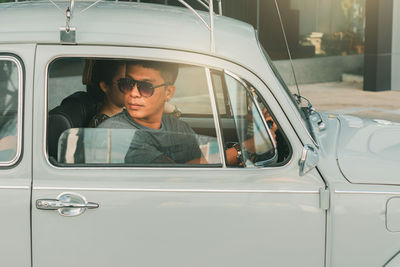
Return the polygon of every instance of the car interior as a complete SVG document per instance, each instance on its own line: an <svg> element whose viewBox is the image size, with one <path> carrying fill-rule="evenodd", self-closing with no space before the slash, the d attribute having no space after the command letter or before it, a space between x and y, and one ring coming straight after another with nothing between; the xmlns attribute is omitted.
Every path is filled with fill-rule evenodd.
<svg viewBox="0 0 400 267"><path fill-rule="evenodd" d="M107 137L102 130L88 129L89 122L97 111L96 103L86 90L87 65L88 59L84 58L60 58L55 60L49 65L48 78L48 111L47 146L48 156L51 162L56 165L68 163L89 165L94 162L101 164L108 164L116 162L106 156L103 161L90 160L88 155L93 152L82 151L78 161L68 161L66 155L60 155L61 150L66 152L65 146L70 135L77 136L89 136L96 132L101 136ZM214 155L208 157L209 165L221 166L221 160L219 156L214 156L218 152L217 137L214 117L205 73L202 67L180 64L178 76L175 83L176 91L174 96L168 105L173 105L178 112L173 114L187 123L198 136L197 140L201 140L203 147L207 147L207 151L213 151ZM215 92L215 101L217 105L219 114L218 119L221 126L224 149L228 148L249 136L250 132L254 132L252 120L252 111L250 107L251 97L245 93L240 101L245 107L235 115L232 109L232 102L229 97L226 74L220 71L211 71L212 82ZM272 150L272 143L266 134L260 138L269 143L268 153L262 152L264 160L258 160L265 166L277 166L284 165L290 157L291 150L288 142L282 131L278 130L276 134L277 152L275 156ZM265 103L258 98L258 104L261 108L266 107ZM120 137L122 133L112 130L113 134ZM111 151L110 145L105 144L104 149ZM265 158L275 157L273 161L265 161ZM112 145L117 146L115 140ZM82 129L77 131L72 129Z"/></svg>

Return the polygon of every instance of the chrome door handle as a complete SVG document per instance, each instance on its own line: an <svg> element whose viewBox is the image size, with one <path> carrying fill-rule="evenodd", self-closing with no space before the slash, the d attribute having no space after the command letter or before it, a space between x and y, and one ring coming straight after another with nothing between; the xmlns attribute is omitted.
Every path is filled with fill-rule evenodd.
<svg viewBox="0 0 400 267"><path fill-rule="evenodd" d="M75 203L66 203L56 199L38 199L36 202L36 206L38 209L47 210L57 210L61 208L84 208L91 209L98 208L100 204L92 202L89 202L85 204Z"/></svg>
<svg viewBox="0 0 400 267"><path fill-rule="evenodd" d="M58 210L59 214L63 216L77 216L83 213L87 209L94 209L99 207L99 203L90 202L86 201L85 197L75 193L71 193L65 192L61 194L55 199L40 199L36 200L36 208L42 210Z"/></svg>

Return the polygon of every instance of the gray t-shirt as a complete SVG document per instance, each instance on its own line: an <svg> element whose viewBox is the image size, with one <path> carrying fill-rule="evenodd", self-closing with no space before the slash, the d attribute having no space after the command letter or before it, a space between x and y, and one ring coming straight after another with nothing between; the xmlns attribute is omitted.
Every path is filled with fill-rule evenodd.
<svg viewBox="0 0 400 267"><path fill-rule="evenodd" d="M125 163L140 164L175 163L182 164L202 156L200 149L195 136L195 132L184 122L172 116L165 114L162 116L161 128L157 130L143 126L132 119L128 112L124 109L123 111L100 124L98 128L110 128L135 129L137 130L134 135L125 158Z"/></svg>

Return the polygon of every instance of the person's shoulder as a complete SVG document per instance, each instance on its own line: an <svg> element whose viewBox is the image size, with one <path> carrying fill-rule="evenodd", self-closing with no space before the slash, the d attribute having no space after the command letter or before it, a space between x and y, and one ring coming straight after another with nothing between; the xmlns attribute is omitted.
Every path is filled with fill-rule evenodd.
<svg viewBox="0 0 400 267"><path fill-rule="evenodd" d="M185 122L179 119L174 116L168 114L164 114L162 119L163 121L163 123L167 131L180 132L188 132L192 133L194 132L190 126Z"/></svg>
<svg viewBox="0 0 400 267"><path fill-rule="evenodd" d="M127 119L125 113L124 115L124 111L121 112L107 119L101 123L96 127L100 128L128 128L132 127Z"/></svg>

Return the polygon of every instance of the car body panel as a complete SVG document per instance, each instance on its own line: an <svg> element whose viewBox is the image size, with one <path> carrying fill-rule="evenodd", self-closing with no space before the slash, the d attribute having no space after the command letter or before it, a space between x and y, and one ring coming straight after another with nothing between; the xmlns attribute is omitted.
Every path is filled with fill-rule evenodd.
<svg viewBox="0 0 400 267"><path fill-rule="evenodd" d="M54 198L65 191L82 195L89 201L99 203L99 209L89 210L77 217L62 217L57 212L32 209L33 259L34 266L52 266L58 262L58 266L85 265L108 266L112 263L123 266L128 262L135 265L157 266L161 265L180 266L192 265L194 258L199 265L215 266L228 265L235 266L269 264L286 266L300 263L309 266L320 266L324 264L325 224L325 213L319 206L319 190L326 186L316 170L300 177L297 163L301 155L302 145L278 103L272 98L270 102L272 110L281 121L293 150L292 159L283 167L252 169L186 168L73 168L54 166L46 159L45 144L44 119L34 125L34 151L43 151L40 157L33 158L34 179L32 200ZM160 49L116 47L102 52L102 47L79 46L67 47L39 45L37 51L36 69L45 69L51 60L59 56L73 55L78 56L95 56L100 54L107 57L146 57L174 61L186 59L186 63L211 65L218 69L228 69L243 77L263 91L268 91L267 87L255 76L245 69L230 62L217 59L209 60L209 56L171 50L164 54ZM35 117L42 118L46 117L46 75L37 75L35 82ZM66 249L75 257L65 258L61 264L58 260ZM303 247L305 237L309 245ZM289 251L292 257L283 257ZM283 220L285 227L280 227ZM93 259L92 254L98 255Z"/></svg>
<svg viewBox="0 0 400 267"><path fill-rule="evenodd" d="M399 236L398 232L392 232L387 229L386 206L389 199L400 196L400 189L398 186L370 185L342 185L332 184L331 212L332 216L328 219L332 226L330 235L331 243L331 266L382 266L399 251Z"/></svg>
<svg viewBox="0 0 400 267"><path fill-rule="evenodd" d="M1 215L0 226L0 265L5 266L30 266L31 262L30 229L30 209L32 173L32 156L31 152L32 142L32 112L24 112L23 118L22 147L22 152L17 162L10 166L0 167L0 208ZM35 45L15 45L12 47L0 44L0 55L6 55L21 61L24 76L22 77L23 81L23 110L26 111L32 110L33 76L33 69Z"/></svg>
<svg viewBox="0 0 400 267"><path fill-rule="evenodd" d="M25 69L23 148L21 159L15 166L0 169L0 198L3 217L0 223L0 266L7 266L161 266L380 266L398 261L400 238L398 227L397 199L400 195L398 172L398 126L363 120L364 128L355 127L357 119L347 119L336 115L312 113L310 121L315 135L314 141L305 126L297 108L261 50L254 30L250 25L220 16L215 17L215 52L211 50L210 31L187 9L139 3L101 2L80 13L93 2L77 2L71 25L76 28L76 45L60 45L60 30L66 23L65 15L50 2L0 3L0 28L0 53L14 54L21 59ZM49 63L61 57L137 59L169 61L200 66L221 71L226 70L252 84L266 101L291 147L291 158L281 166L265 168L198 168L68 167L51 164L47 156L46 137L48 106L47 81ZM35 200L52 199L66 192L80 195L100 206L75 217L62 216L56 211L37 209ZM305 144L315 147L320 159L316 167L301 177L299 166ZM65 10L68 2L56 2ZM201 17L208 21L208 13L200 12ZM383 145L387 150L379 150L375 144ZM367 166L365 159L374 161Z"/></svg>
<svg viewBox="0 0 400 267"><path fill-rule="evenodd" d="M100 204L99 210L89 210L77 218L62 217L55 211L45 211L34 209L32 222L34 266L53 266L56 262L58 266L110 266L123 266L127 263L134 265L159 266L163 264L170 266L185 266L195 264L211 266L236 266L266 264L289 266L300 263L309 266L322 266L324 259L324 213L319 207L319 198L317 186L302 186L304 190L288 190L286 186L274 184L262 186L253 185L258 189L248 189L243 186L248 182L236 182L243 179L241 172L229 171L222 172L198 170L161 170L157 172L150 170L134 170L136 176L132 176L132 170L118 172L119 176L131 181L122 182L113 180L114 170L97 170L89 182L79 178L87 175L87 171L73 172L68 169L70 182L64 187L53 186L63 177L53 175L52 180L36 176L32 199L54 198L62 192L71 192L80 194L89 200ZM250 178L246 172L246 180L291 180L284 177L265 175L261 173ZM66 249L72 256L59 261ZM304 240L308 240L308 246L303 245ZM210 186L218 181L219 186ZM291 257L285 257L285 253L290 253ZM295 187L292 180L290 187Z"/></svg>
<svg viewBox="0 0 400 267"><path fill-rule="evenodd" d="M373 121L350 116L340 116L341 127L338 148L338 163L341 170L348 180L353 183L386 184L400 184L400 124L387 121L377 120Z"/></svg>

